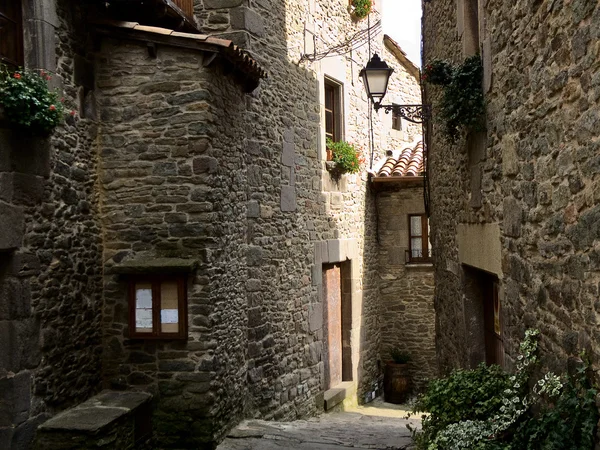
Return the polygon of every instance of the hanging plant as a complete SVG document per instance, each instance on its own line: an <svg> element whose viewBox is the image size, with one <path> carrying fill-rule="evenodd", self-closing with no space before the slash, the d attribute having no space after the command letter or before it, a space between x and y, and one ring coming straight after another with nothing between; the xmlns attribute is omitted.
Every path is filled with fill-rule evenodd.
<svg viewBox="0 0 600 450"><path fill-rule="evenodd" d="M439 105L439 116L445 123L445 133L451 142L455 142L460 133L461 129L476 131L482 131L485 126L485 106L482 85L483 69L480 56L476 55L465 60L461 65L453 66L448 62L436 60L426 65L423 75L423 81L433 84L444 86L444 92Z"/></svg>
<svg viewBox="0 0 600 450"><path fill-rule="evenodd" d="M64 119L64 107L56 91L50 91L47 82L51 79L50 75L43 71L37 72L26 70L9 71L6 67L1 67L0 72L0 105L4 110L5 120L14 127L24 129L31 134L40 135L49 135Z"/></svg>
<svg viewBox="0 0 600 450"><path fill-rule="evenodd" d="M372 0L351 0L351 14L358 19L366 18L371 12L372 8Z"/></svg>
<svg viewBox="0 0 600 450"><path fill-rule="evenodd" d="M335 142L330 139L327 139L327 149L332 152L332 160L335 165L335 169L340 173L357 173L360 168L360 164L365 162L359 156L359 152L350 144L344 141Z"/></svg>

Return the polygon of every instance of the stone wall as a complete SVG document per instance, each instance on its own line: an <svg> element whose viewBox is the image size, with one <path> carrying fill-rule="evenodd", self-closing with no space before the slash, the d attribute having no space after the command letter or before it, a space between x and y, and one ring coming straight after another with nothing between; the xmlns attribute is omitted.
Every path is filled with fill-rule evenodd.
<svg viewBox="0 0 600 450"><path fill-rule="evenodd" d="M100 229L97 218L97 203L94 188L96 181L96 158L92 144L98 131L93 121L77 115L67 119L50 138L35 138L11 129L4 123L0 130L0 233L1 237L0 272L0 448L29 448L36 426L56 411L85 399L99 388L100 377L101 251ZM67 109L79 109L79 91L74 60L75 55L86 57L81 21L82 11L68 1L23 2L26 34L26 65L30 68L43 68L53 77L49 84L60 89Z"/></svg>
<svg viewBox="0 0 600 450"><path fill-rule="evenodd" d="M567 357L585 349L595 365L598 361L598 260L596 216L598 211L596 157L600 91L597 84L600 11L599 4L590 1L520 3L515 5L497 1L478 2L479 22L474 29L466 20L463 8L468 2L437 1L424 4L425 64L436 58L450 58L457 62L472 52L469 41L477 31L484 64L483 86L487 105L487 132L482 136L472 136L453 145L445 141L435 121L430 152L431 160L433 246L436 250L436 307L439 321L438 338L440 362L444 368L469 364L466 343L469 327L465 320L462 297L467 296L461 258L474 253L463 247L474 245L460 239L459 226L477 225L478 229L470 241L489 243L490 258L482 258L482 264L491 265L497 259L502 265L492 273L499 278L504 346L509 368L526 327L540 328L544 363L556 370L564 369ZM433 87L427 87L427 97L435 103L441 92Z"/></svg>
<svg viewBox="0 0 600 450"><path fill-rule="evenodd" d="M98 73L99 99L103 121L101 133L102 207L106 243L104 257L107 273L120 262L174 257L198 261L200 269L190 274L188 285L188 341L150 341L128 339L127 279L115 274L105 277L105 380L109 387L142 387L159 395L156 430L162 444L193 445L212 440L219 431L241 415L245 400L247 333L249 312L245 292L257 283L246 270L246 244L247 150L261 150L256 147L243 147L243 95L240 87L218 70L207 70L202 65L202 53L161 45L155 58L150 58L144 43L106 40L103 44Z"/></svg>
<svg viewBox="0 0 600 450"><path fill-rule="evenodd" d="M426 385L428 380L436 377L437 369L435 342L435 314L433 302L434 289L433 264L407 264L405 256L409 248L409 214L424 214L423 187L397 187L385 189L377 193L379 252L381 351L380 356L383 362L390 360L390 350L397 348L411 356L409 366L414 388L421 391Z"/></svg>

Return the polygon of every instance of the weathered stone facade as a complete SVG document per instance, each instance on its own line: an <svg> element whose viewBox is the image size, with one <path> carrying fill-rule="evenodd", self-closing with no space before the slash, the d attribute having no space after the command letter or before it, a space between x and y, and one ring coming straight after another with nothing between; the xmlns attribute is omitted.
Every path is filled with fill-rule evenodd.
<svg viewBox="0 0 600 450"><path fill-rule="evenodd" d="M441 368L472 365L481 360L482 333L474 333L481 324L473 280L491 275L498 279L505 364L510 367L526 328L540 328L544 363L556 370L563 369L569 356L586 350L595 367L598 363L598 301L597 156L600 109L598 84L600 7L596 1L546 1L510 3L498 1L424 1L424 65L437 58L449 58L456 63L479 50L483 58L487 132L469 136L452 145L443 138L441 125L434 120L430 150L432 231L436 265L436 307L438 323L437 339ZM435 105L441 90L427 85L427 100Z"/></svg>
<svg viewBox="0 0 600 450"><path fill-rule="evenodd" d="M358 73L362 66L342 57L300 62L313 33L319 37L317 52L368 26L366 21L353 22L345 1L279 1L250 3L220 0L195 2L200 30L243 43L269 75L254 92L246 95L247 79L231 53L238 51L218 41L125 22L98 21L66 0L56 2L57 19L46 40L30 41L44 50L48 66L28 61L30 67L43 67L55 73L68 105L81 111L67 121L25 166L11 143L8 161L4 147L12 132L3 130L1 207L7 212L0 222L8 230L0 240L11 258L1 279L7 293L3 299L0 326L29 335L8 335L9 346L29 345L8 354L20 356L1 365L0 383L7 383L7 420L0 423L2 444L20 446L19 427L27 427L29 443L35 426L59 410L88 398L101 388L149 391L154 395L156 437L163 447L211 447L240 418L291 419L313 415L323 410L324 382L323 268L329 264L345 264L342 293L352 301L348 328L353 402L371 398L380 378L380 285L375 198L368 189L369 107ZM176 259L187 264L188 340L130 339L127 268ZM359 146L367 162L356 175L332 176L327 166L323 112L325 77L339 83L343 110L342 138ZM391 90L396 102L418 103L418 81L388 54L400 80ZM376 155L416 134L410 127L404 135L386 138L385 115L373 113ZM365 45L352 54L352 59L366 65L369 56ZM174 266L155 264L150 275L166 274ZM374 37L373 51L383 52L382 36ZM20 293L32 303L7 301ZM44 15L56 5L49 0Z"/></svg>
<svg viewBox="0 0 600 450"><path fill-rule="evenodd" d="M0 124L0 234L1 238L0 273L0 448L28 448L38 425L56 411L86 399L100 387L102 246L99 220L97 215L96 158L93 142L98 130L92 121L77 116L68 120L50 139L31 137ZM32 2L25 2L25 56L28 67L45 69L53 75L52 85L61 86L67 107L78 109L78 87L74 75L74 58L87 56L81 10L69 2Z"/></svg>

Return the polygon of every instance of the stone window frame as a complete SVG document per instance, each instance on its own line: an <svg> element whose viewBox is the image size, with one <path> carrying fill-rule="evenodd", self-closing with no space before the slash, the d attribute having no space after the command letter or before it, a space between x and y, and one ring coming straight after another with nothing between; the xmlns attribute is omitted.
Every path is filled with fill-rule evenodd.
<svg viewBox="0 0 600 450"><path fill-rule="evenodd" d="M408 240L409 248L407 253L406 262L408 264L415 264L430 263L432 262L431 247L429 236L429 221L426 213L422 213L418 214L408 214ZM421 235L412 235L412 217L421 217ZM421 255L427 255L418 257L413 256L412 240L421 238L421 248L422 250Z"/></svg>
<svg viewBox="0 0 600 450"><path fill-rule="evenodd" d="M13 5L15 16L9 16L9 11L4 9L0 9L0 24L3 20L14 25L14 45L11 47L15 54L16 59L9 59L7 55L0 53L0 64L5 64L10 67L15 68L22 67L24 64L24 50L23 46L24 38L23 13L23 6L21 0L9 0Z"/></svg>
<svg viewBox="0 0 600 450"><path fill-rule="evenodd" d="M323 87L325 96L324 105L324 121L325 137L330 138L335 142L343 141L344 127L344 119L343 84L330 77L324 76ZM329 112L332 116L332 129L329 131L327 124L327 115ZM328 99L329 95L331 99L331 108L328 108ZM331 159L329 154L327 160Z"/></svg>
<svg viewBox="0 0 600 450"><path fill-rule="evenodd" d="M129 337L131 339L135 339L154 340L158 339L169 340L187 340L188 336L187 297L187 276L179 274L175 275L130 276L128 280ZM160 330L161 321L160 320L161 285L167 282L176 282L178 287L178 332L164 332ZM153 331L150 333L136 332L136 285L141 283L151 284L152 288L152 305Z"/></svg>

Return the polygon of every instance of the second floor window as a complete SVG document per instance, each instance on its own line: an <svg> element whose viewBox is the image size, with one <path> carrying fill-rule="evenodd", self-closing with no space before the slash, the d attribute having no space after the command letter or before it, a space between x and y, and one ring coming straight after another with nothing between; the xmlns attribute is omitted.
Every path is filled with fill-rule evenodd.
<svg viewBox="0 0 600 450"><path fill-rule="evenodd" d="M409 248L407 262L410 263L431 262L431 246L429 240L429 227L427 215L423 214L417 215L409 215Z"/></svg>
<svg viewBox="0 0 600 450"><path fill-rule="evenodd" d="M401 131L402 129L401 116L394 110L392 110L392 129L395 130Z"/></svg>
<svg viewBox="0 0 600 450"><path fill-rule="evenodd" d="M325 131L326 137L336 142L342 140L342 124L343 118L342 114L341 93L341 85L325 78L324 90L325 92Z"/></svg>
<svg viewBox="0 0 600 450"><path fill-rule="evenodd" d="M14 68L23 66L23 34L21 0L0 0L0 64L4 64Z"/></svg>

